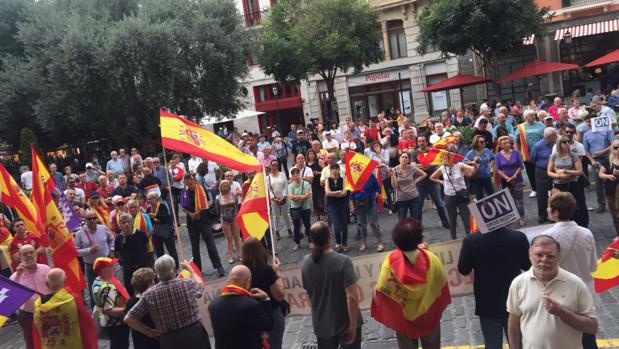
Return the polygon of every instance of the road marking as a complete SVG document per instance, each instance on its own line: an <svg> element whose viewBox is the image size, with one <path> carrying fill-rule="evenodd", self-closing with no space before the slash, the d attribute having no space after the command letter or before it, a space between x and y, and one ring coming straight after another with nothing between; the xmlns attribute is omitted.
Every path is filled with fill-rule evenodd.
<svg viewBox="0 0 619 349"><path fill-rule="evenodd" d="M596 339L598 348L619 348L619 339ZM442 349L482 349L486 347L483 345L458 345L454 346L443 346ZM503 349L509 349L509 346L507 344L503 344Z"/></svg>

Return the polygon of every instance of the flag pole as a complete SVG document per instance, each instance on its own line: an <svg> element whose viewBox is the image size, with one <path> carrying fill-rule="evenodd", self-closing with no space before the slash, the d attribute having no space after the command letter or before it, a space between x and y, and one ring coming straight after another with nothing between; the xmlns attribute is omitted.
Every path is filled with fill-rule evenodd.
<svg viewBox="0 0 619 349"><path fill-rule="evenodd" d="M275 258L276 256L276 252L273 229L272 221L271 216L270 193L270 186L268 186L267 180L269 175L266 171L264 164L262 164L262 166L264 177L264 182L266 194L267 209L269 224L269 228L270 236L272 247L272 257Z"/></svg>
<svg viewBox="0 0 619 349"><path fill-rule="evenodd" d="M181 259L179 263L184 261L185 257L183 248L178 227L178 222L176 210L174 208L172 191L171 190L170 180L168 170L168 166L166 152L166 150L162 143L164 166L166 173L166 181L168 189L168 193L170 200L171 205L170 210L172 211L174 232L176 236L179 247L179 251Z"/></svg>

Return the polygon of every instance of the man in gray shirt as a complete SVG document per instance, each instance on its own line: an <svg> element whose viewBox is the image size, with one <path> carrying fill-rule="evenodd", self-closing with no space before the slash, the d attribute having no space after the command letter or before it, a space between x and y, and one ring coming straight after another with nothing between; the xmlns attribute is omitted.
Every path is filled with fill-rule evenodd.
<svg viewBox="0 0 619 349"><path fill-rule="evenodd" d="M339 348L352 349L361 349L362 325L362 319L359 308L357 277L354 270L351 258L345 255L334 252L331 248L331 231L326 223L320 221L313 224L309 231L314 247L311 254L304 257L301 267L303 287L307 292L311 301L313 326L319 349L335 349Z"/></svg>
<svg viewBox="0 0 619 349"><path fill-rule="evenodd" d="M84 262L85 270L88 286L88 290L92 304L92 285L96 277L93 268L94 261L99 257L108 257L113 255L114 247L114 238L106 226L97 223L98 217L94 211L88 210L85 214L85 218L86 226L77 231L75 238L75 242L78 256L82 258Z"/></svg>

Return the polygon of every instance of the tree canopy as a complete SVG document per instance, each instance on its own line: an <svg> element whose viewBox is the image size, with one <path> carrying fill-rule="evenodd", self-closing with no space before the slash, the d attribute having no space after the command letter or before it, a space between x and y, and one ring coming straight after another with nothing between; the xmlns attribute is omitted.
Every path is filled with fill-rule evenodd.
<svg viewBox="0 0 619 349"><path fill-rule="evenodd" d="M264 27L260 34L260 43L256 55L258 64L268 74L272 74L277 81L299 81L317 73L326 81L331 102L334 95L333 82L338 71L346 72L352 68L357 73L365 66L382 61L384 56L379 44L381 37L376 14L369 6L366 0L316 0L306 3L294 0L281 0L271 8L269 16L264 23Z"/></svg>
<svg viewBox="0 0 619 349"><path fill-rule="evenodd" d="M241 17L232 0L42 0L36 1L0 0L0 8L15 8L15 3L22 1L21 7L12 12L17 14L14 28L3 23L13 23L0 16L0 33L11 33L14 40L0 40L0 137L15 145L20 128L29 127L39 133L43 144L53 146L68 142L74 144L106 137L118 144L153 144L159 141L158 109L164 107L197 120L205 114L224 116L238 110L240 81L247 71L246 60L250 40L241 24Z"/></svg>
<svg viewBox="0 0 619 349"><path fill-rule="evenodd" d="M522 47L524 38L534 34L539 35L544 32L544 16L547 12L546 8L538 9L533 0L434 0L422 13L418 21L420 28L418 52L423 55L431 46L446 54L465 55L469 49L481 58L488 76L497 78L497 60L509 53Z"/></svg>

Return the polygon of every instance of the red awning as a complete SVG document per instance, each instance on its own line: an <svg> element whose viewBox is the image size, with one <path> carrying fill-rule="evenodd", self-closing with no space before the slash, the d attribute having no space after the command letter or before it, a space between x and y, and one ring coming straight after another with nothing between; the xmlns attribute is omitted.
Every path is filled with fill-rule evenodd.
<svg viewBox="0 0 619 349"><path fill-rule="evenodd" d="M592 67L602 65L619 61L619 49L613 51L586 64L584 67Z"/></svg>
<svg viewBox="0 0 619 349"><path fill-rule="evenodd" d="M430 92L461 88L463 87L485 83L491 81L491 79L483 77L476 76L463 74L459 73L459 74L438 82L427 87L421 90L421 92Z"/></svg>
<svg viewBox="0 0 619 349"><path fill-rule="evenodd" d="M541 75L545 74L559 71L577 69L579 65L556 62L551 62L538 60L534 60L520 69L505 77L497 81L499 84L505 82L522 78Z"/></svg>

